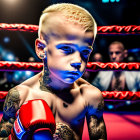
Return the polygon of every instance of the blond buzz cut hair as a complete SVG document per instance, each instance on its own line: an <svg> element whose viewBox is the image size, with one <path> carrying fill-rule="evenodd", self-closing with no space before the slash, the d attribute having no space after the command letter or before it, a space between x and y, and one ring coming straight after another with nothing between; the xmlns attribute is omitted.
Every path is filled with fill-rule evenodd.
<svg viewBox="0 0 140 140"><path fill-rule="evenodd" d="M57 3L59 4L54 4L46 8L43 12L40 18L39 25L39 30L38 32L39 38L42 32L42 29L44 25L42 25L47 23L46 19L47 20L49 17L50 14L52 17L52 13L60 13L65 17L66 21L71 23L80 25L86 32L93 32L94 34L94 38L96 37L97 31L97 25L94 19L90 13L85 9L77 5L68 3ZM47 26L46 24L45 26Z"/></svg>

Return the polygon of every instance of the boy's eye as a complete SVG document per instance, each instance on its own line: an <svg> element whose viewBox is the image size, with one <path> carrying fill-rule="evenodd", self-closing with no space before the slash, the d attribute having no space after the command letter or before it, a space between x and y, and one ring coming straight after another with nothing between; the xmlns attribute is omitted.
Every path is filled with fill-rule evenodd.
<svg viewBox="0 0 140 140"><path fill-rule="evenodd" d="M81 55L83 60L86 62L88 60L89 54L92 52L89 50L83 50L82 52L81 50Z"/></svg>
<svg viewBox="0 0 140 140"><path fill-rule="evenodd" d="M74 52L74 50L70 47L68 46L64 46L59 49L61 49L65 52L63 53L70 54Z"/></svg>
<svg viewBox="0 0 140 140"><path fill-rule="evenodd" d="M88 50L83 50L82 53L82 55L89 55L90 53L90 51Z"/></svg>

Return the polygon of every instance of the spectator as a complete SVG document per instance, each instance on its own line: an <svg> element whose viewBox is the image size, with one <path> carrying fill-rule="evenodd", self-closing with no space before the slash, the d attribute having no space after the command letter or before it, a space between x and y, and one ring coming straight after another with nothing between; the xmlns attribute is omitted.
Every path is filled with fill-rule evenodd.
<svg viewBox="0 0 140 140"><path fill-rule="evenodd" d="M96 77L93 81L92 84L97 87L102 91L125 91L138 91L140 88L140 72L124 71L101 71ZM113 62L124 62L124 61L127 56L127 51L122 43L118 41L114 41L116 42L112 42L109 46L109 53L110 61Z"/></svg>
<svg viewBox="0 0 140 140"><path fill-rule="evenodd" d="M98 73L99 72L95 72L85 71L85 72L82 77L83 78L89 82L91 83L91 81L95 78ZM95 53L92 58L91 61L94 62L102 62L103 60L103 58L101 54L99 53Z"/></svg>
<svg viewBox="0 0 140 140"><path fill-rule="evenodd" d="M33 57L29 57L28 60L28 62L35 62L35 58Z"/></svg>
<svg viewBox="0 0 140 140"><path fill-rule="evenodd" d="M103 58L101 54L99 53L95 53L92 59L93 59L93 62L103 62Z"/></svg>

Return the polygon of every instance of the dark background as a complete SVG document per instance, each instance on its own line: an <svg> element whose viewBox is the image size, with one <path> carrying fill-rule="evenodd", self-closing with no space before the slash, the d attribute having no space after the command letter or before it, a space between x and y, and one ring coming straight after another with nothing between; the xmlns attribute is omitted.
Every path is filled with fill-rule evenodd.
<svg viewBox="0 0 140 140"><path fill-rule="evenodd" d="M38 25L39 21L39 18L41 14L42 10L53 3L66 2L77 4L81 6L86 8L93 16L97 22L98 26L111 25L140 25L140 17L139 0L120 0L119 2L115 2L103 3L102 0L47 0L0 0L0 23L18 23L31 24ZM4 51L13 53L14 56L19 58L20 61L24 61L26 62L31 55L35 58L35 61L40 61L37 57L34 51L34 42L37 37L37 33L22 32L8 31L0 31L0 52L1 56ZM129 51L129 55L131 55L135 57L135 61L140 61L139 54L140 56L140 40L139 42L140 37L138 34L132 35L128 34L130 35L97 35L97 37L94 46L94 52L92 53L98 52L102 53L105 59L104 60L106 63L108 60L108 55L107 50L108 46L111 42L116 40L121 41L123 42L125 46ZM1 60L5 60L8 58L1 58Z"/></svg>

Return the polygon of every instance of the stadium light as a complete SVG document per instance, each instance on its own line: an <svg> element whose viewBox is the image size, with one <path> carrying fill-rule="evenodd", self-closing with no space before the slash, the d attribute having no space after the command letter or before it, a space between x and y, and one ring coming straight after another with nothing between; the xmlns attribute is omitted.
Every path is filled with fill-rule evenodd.
<svg viewBox="0 0 140 140"><path fill-rule="evenodd" d="M116 2L120 2L120 0L102 0L102 3L111 3Z"/></svg>

